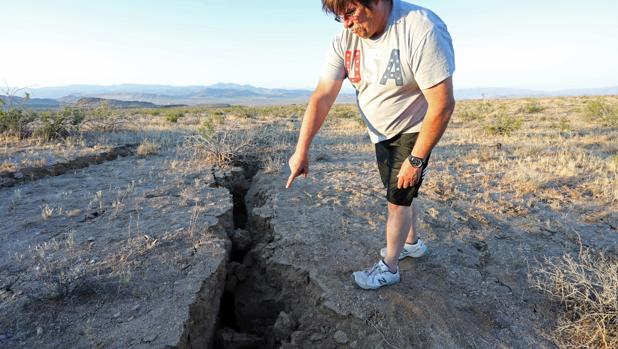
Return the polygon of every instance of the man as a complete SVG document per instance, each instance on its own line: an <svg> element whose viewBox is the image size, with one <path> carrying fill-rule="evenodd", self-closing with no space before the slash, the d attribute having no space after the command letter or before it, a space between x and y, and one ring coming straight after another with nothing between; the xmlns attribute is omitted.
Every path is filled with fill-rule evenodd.
<svg viewBox="0 0 618 349"><path fill-rule="evenodd" d="M344 29L333 41L319 82L309 101L303 120L295 152L289 160L291 173L286 185L288 189L295 178L302 174L306 177L308 173L308 151L313 138L322 125L341 88L344 78L348 79L356 89L358 107L375 147L379 171L387 192L388 212L386 231L386 248L381 251L382 259L371 268L352 273L355 283L363 289L375 289L400 282L398 260L407 257L421 257L427 248L416 236L416 207L412 203L422 182L431 151L440 139L447 126L454 108L452 77L455 68L452 42L446 26L439 17L427 9L398 0L322 0L323 10L343 23Z"/></svg>

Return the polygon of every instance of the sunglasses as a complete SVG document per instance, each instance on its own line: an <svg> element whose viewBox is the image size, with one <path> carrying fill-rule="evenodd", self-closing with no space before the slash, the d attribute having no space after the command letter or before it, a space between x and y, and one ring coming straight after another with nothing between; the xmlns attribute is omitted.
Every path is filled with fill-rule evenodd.
<svg viewBox="0 0 618 349"><path fill-rule="evenodd" d="M339 22L343 22L349 19L357 19L359 15L357 13L359 8L352 8L344 13L343 15L336 15L335 17L335 21Z"/></svg>

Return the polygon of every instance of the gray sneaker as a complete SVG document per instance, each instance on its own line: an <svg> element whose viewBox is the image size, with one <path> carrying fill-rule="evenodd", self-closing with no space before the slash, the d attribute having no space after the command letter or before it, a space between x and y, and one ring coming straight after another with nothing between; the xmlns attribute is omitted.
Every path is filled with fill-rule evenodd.
<svg viewBox="0 0 618 349"><path fill-rule="evenodd" d="M427 252L427 247L421 239L418 239L417 244L411 244L405 243L403 248L399 256L399 261L407 257L418 258L423 256ZM382 258L386 257L386 248L381 248L380 254Z"/></svg>
<svg viewBox="0 0 618 349"><path fill-rule="evenodd" d="M400 276L399 267L397 267L396 273L392 273L384 262L381 260L371 268L355 272L352 275L355 282L361 288L369 290L372 289L377 289L384 286L395 284L400 282Z"/></svg>

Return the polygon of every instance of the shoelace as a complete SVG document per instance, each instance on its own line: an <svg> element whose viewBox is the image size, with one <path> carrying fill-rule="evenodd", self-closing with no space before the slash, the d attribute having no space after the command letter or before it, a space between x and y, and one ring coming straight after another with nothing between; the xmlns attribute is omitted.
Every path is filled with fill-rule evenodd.
<svg viewBox="0 0 618 349"><path fill-rule="evenodd" d="M371 268L365 270L367 276L370 276L378 270L380 269L380 262L378 262Z"/></svg>

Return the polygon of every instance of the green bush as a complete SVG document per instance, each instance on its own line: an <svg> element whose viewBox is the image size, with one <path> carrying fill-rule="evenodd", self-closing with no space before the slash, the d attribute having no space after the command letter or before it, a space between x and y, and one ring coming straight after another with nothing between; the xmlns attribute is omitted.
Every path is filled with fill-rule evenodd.
<svg viewBox="0 0 618 349"><path fill-rule="evenodd" d="M561 117L559 121L551 126L561 131L569 131L572 129L570 121L567 117Z"/></svg>
<svg viewBox="0 0 618 349"><path fill-rule="evenodd" d="M533 114L541 112L545 110L545 107L541 106L539 102L535 101L532 101L523 106L520 110L524 113L529 114Z"/></svg>
<svg viewBox="0 0 618 349"><path fill-rule="evenodd" d="M480 112L476 112L470 109L465 109L460 112L455 115L457 115L466 122L477 121L483 120L484 118L483 114Z"/></svg>
<svg viewBox="0 0 618 349"><path fill-rule="evenodd" d="M78 108L65 107L59 112L66 123L67 121L69 125L74 126L78 126L83 122L85 118L85 114L83 110Z"/></svg>
<svg viewBox="0 0 618 349"><path fill-rule="evenodd" d="M587 103L584 111L587 117L592 120L596 120L600 121L603 125L615 127L618 126L618 109L606 103L603 100L599 99Z"/></svg>
<svg viewBox="0 0 618 349"><path fill-rule="evenodd" d="M357 108L355 106L347 105L335 105L331 110L329 114L330 114L331 117L336 118L341 118L346 119L357 118L359 117Z"/></svg>
<svg viewBox="0 0 618 349"><path fill-rule="evenodd" d="M21 137L26 135L26 125L33 120L33 116L20 108L10 108L8 109L0 109L0 133L5 133L16 136Z"/></svg>
<svg viewBox="0 0 618 349"><path fill-rule="evenodd" d="M258 113L256 108L240 106L235 106L230 108L229 108L227 113L228 115L237 117L245 119L257 117Z"/></svg>
<svg viewBox="0 0 618 349"><path fill-rule="evenodd" d="M487 114L491 113L494 109L494 107L492 103L489 101L484 99L478 104L477 108L479 113L482 114Z"/></svg>
<svg viewBox="0 0 618 349"><path fill-rule="evenodd" d="M177 123L179 118L181 118L185 116L183 112L175 111L167 113L165 117L167 121L174 123Z"/></svg>
<svg viewBox="0 0 618 349"><path fill-rule="evenodd" d="M198 131L202 136L207 138L212 136L215 132L215 128L216 126L215 121L211 118L209 118L204 120L198 129Z"/></svg>
<svg viewBox="0 0 618 349"><path fill-rule="evenodd" d="M63 138L69 135L71 131L77 128L84 120L85 116L82 110L77 108L68 108L68 107L58 111L41 113L39 117L39 125L34 131L34 136L41 138L45 140L50 140L58 138Z"/></svg>
<svg viewBox="0 0 618 349"><path fill-rule="evenodd" d="M34 136L45 140L49 140L57 138L62 138L68 136L68 131L64 125L64 119L61 114L53 112L45 112L40 114L40 118L39 119L41 123L34 131Z"/></svg>
<svg viewBox="0 0 618 349"><path fill-rule="evenodd" d="M521 118L514 117L504 113L499 113L501 114L497 114L493 120L493 123L484 127L487 132L493 135L510 135L515 131L520 129L522 125L523 121Z"/></svg>

